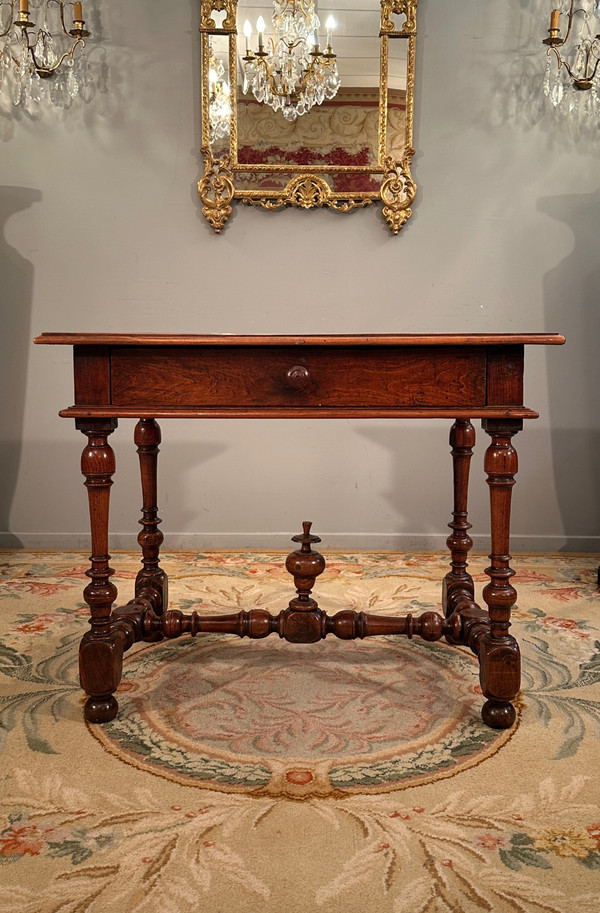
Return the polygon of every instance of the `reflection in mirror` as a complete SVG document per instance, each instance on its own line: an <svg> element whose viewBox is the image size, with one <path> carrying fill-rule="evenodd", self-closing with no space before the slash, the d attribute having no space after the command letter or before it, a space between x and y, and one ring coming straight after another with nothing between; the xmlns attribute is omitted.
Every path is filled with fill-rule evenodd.
<svg viewBox="0 0 600 913"><path fill-rule="evenodd" d="M293 121L309 112L315 106L335 97L340 85L337 56L333 48L333 35L336 28L336 21L331 13L325 18L327 11L320 8L321 18L317 13L314 0L274 0L270 11L240 4L238 8L238 35L243 32L243 52L239 49L244 93L253 95L258 102L268 105L275 111L280 111L286 120ZM250 18L255 12L256 18L254 27ZM253 45L253 27L256 32L256 41Z"/></svg>
<svg viewBox="0 0 600 913"><path fill-rule="evenodd" d="M288 205L306 208L325 206L341 212L383 201L383 214L395 234L409 218L416 189L410 171L417 0L321 0L316 7L308 0L206 0L201 0L203 72L203 147L206 169L199 186L205 216L216 231L220 231L231 212L232 199L274 210Z"/></svg>
<svg viewBox="0 0 600 913"><path fill-rule="evenodd" d="M227 36L219 35L210 35L208 43L209 50L208 69L210 145L212 154L216 158L221 158L229 152L230 138L231 103L231 92L229 80L229 44Z"/></svg>
<svg viewBox="0 0 600 913"><path fill-rule="evenodd" d="M379 10L375 7L365 10L359 8L365 0L322 0L317 9L321 23L332 17L336 25L331 44L335 50L340 84L333 98L326 98L303 115L293 119L287 119L268 105L259 103L251 91L238 94L238 162L250 164L276 164L346 166L376 166L378 153L379 91ZM331 183L335 190L357 190L378 192L379 181L368 174L340 175ZM256 21L261 14L268 21L268 6L250 4L252 0L243 0L238 9L238 35L241 21ZM247 188L264 186L263 175L248 173L240 184ZM279 180L270 179L269 187L285 188L282 174ZM238 57L243 60L238 43Z"/></svg>

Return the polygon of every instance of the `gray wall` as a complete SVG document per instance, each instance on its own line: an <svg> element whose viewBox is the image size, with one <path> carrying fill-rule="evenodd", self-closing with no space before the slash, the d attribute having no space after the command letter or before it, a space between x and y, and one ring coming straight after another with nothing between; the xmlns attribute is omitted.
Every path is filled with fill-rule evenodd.
<svg viewBox="0 0 600 913"><path fill-rule="evenodd" d="M598 346L600 131L576 140L540 111L541 41L551 3L420 0L414 173L420 189L412 220L395 239L374 208L344 216L324 211L270 213L239 207L222 237L215 236L202 218L195 188L199 175L199 4L194 0L172 2L132 0L124 4L88 2L86 15L107 55L110 93L66 112L52 111L38 118L1 119L2 169L0 180L2 325L0 370L2 383L0 531L2 545L87 547L87 506L78 463L84 438L55 413L72 401L70 352L65 348L31 347L32 335L44 331L109 331L265 333L488 331L561 331L569 338L567 347L529 350L525 402L542 413L516 440L521 462L513 514L514 546L536 549L600 550ZM173 547L284 546L303 519L311 517L326 546L373 548L439 546L444 540L451 507L447 425L442 422L172 422L164 422L160 503L168 544ZM131 421L122 421L112 440L119 463L110 511L114 546L134 545L140 499ZM477 537L487 532L488 510L482 465L485 436L480 432L473 470L472 517Z"/></svg>

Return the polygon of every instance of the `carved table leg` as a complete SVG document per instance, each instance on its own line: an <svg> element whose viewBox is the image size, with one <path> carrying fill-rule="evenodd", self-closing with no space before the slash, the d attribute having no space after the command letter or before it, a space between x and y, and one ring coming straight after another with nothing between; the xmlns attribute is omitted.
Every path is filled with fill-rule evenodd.
<svg viewBox="0 0 600 913"><path fill-rule="evenodd" d="M508 728L513 724L516 715L511 700L517 695L520 685L520 654L517 642L509 633L511 609L518 595L509 581L515 572L510 568L509 539L511 496L518 465L517 454L510 440L522 427L522 420L487 419L482 425L492 439L485 456L485 469L490 490L491 525L491 566L485 570L490 579L482 594L488 607L490 627L479 639L480 683L487 700L482 709L484 723L495 728Z"/></svg>
<svg viewBox="0 0 600 913"><path fill-rule="evenodd" d="M89 696L84 709L85 718L90 722L96 723L110 721L117 714L118 704L113 695L120 681L124 646L123 632L115 630L111 622L111 610L117 595L117 589L110 579L114 572L109 565L108 537L109 498L115 466L114 453L107 438L117 425L117 419L76 419L76 427L88 437L88 443L82 452L81 467L88 493L91 534L91 568L86 573L90 580L84 591L84 598L91 611L91 630L82 637L79 654L81 685Z"/></svg>
<svg viewBox="0 0 600 913"><path fill-rule="evenodd" d="M135 428L134 439L139 457L143 502L141 523L142 528L138 536L138 542L142 551L142 567L137 576L135 586L135 595L148 600L157 615L162 615L168 604L168 581L166 573L159 567L159 556L164 537L159 527L161 521L158 516L157 497L157 464L161 434L159 424L153 419L140 419Z"/></svg>
<svg viewBox="0 0 600 913"><path fill-rule="evenodd" d="M472 527L468 520L467 506L470 463L475 442L475 431L470 421L457 419L451 428L449 442L452 449L454 502L452 522L447 525L453 530L446 543L451 552L451 569L444 579L443 584L442 602L447 618L457 609L456 596L466 597L472 600L474 595L473 579L467 571L467 558L473 542L467 531Z"/></svg>

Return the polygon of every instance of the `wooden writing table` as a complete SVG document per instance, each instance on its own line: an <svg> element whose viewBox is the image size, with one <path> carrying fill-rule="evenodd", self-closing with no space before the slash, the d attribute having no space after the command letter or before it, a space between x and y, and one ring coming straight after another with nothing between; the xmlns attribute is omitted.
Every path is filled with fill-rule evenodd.
<svg viewBox="0 0 600 913"><path fill-rule="evenodd" d="M293 643L313 643L330 633L344 639L377 635L403 634L468 646L479 658L481 687L487 700L482 709L483 722L495 728L508 728L516 719L512 702L520 687L520 656L517 642L509 632L511 609L516 600L509 550L510 504L518 458L511 439L536 413L523 405L524 346L560 344L566 340L558 334L489 334L319 336L224 336L44 333L34 342L73 346L75 405L61 411L89 438L80 461L89 500L92 556L84 598L91 611L91 629L81 638L79 675L86 694L85 719L96 724L113 719L119 709L114 694L121 678L123 653L134 643L203 632L221 632L261 639L273 632ZM210 617L167 610L167 576L158 563L162 540L157 509L157 459L161 437L156 418L444 418L453 420L450 435L454 484L453 518L447 543L451 554L450 570L443 582L443 616L435 612L390 618L345 609L330 618L309 595L326 562L311 546L310 523L303 523L303 533L293 538L301 546L289 556L286 563L298 593L276 617L261 609ZM143 504L139 539L143 565L136 578L134 597L123 607L113 608L117 595L108 550L109 494L116 463L108 438L120 418L138 418L134 436L140 461ZM491 439L484 458L491 503L491 555L483 609L474 600L474 585L466 565L471 542L467 512L468 474L475 437L472 418L480 419Z"/></svg>

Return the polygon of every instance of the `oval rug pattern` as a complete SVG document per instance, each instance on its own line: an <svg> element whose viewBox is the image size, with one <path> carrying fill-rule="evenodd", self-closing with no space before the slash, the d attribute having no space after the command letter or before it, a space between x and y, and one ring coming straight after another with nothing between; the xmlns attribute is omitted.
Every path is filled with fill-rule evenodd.
<svg viewBox="0 0 600 913"><path fill-rule="evenodd" d="M310 646L289 644L273 637L251 643L216 635L201 635L192 640L148 645L126 658L123 681L118 690L120 709L115 721L88 728L110 753L134 766L183 784L220 791L297 798L385 792L442 779L475 765L498 751L511 737L515 730L491 730L482 724L480 713L483 700L478 684L478 662L469 651L442 643L428 644L391 637L361 642L330 639Z"/></svg>

